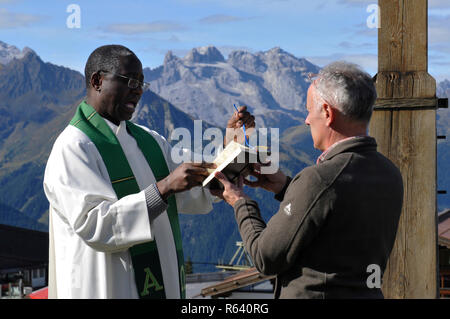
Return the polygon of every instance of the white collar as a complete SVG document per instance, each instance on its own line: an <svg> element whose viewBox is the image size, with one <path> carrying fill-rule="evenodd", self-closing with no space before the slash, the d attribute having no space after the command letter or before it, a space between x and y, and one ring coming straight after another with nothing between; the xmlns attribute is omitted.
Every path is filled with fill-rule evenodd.
<svg viewBox="0 0 450 319"><path fill-rule="evenodd" d="M124 121L122 121L117 125L113 123L109 120L105 118L103 118L108 125L116 136L119 136L120 133L125 132L128 134L126 128L126 122Z"/></svg>

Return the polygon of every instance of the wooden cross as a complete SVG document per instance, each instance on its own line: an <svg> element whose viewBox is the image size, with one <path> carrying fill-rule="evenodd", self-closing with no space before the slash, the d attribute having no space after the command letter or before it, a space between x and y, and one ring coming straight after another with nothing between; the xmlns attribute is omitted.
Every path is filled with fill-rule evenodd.
<svg viewBox="0 0 450 319"><path fill-rule="evenodd" d="M436 96L436 80L428 74L428 22L427 15L428 5L427 0L379 0L380 12L380 27L378 33L378 72L376 76L376 85L378 96L369 131L370 135L376 138L378 145L378 150L393 161L401 171L404 185L404 201L395 244L384 275L382 288L385 298L437 298L438 292L436 182L436 110L438 103Z"/></svg>

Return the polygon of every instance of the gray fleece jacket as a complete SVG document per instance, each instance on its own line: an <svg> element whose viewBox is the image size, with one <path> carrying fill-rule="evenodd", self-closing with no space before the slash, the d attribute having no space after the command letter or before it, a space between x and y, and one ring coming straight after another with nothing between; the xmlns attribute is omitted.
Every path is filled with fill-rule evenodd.
<svg viewBox="0 0 450 319"><path fill-rule="evenodd" d="M394 243L403 200L403 187L402 178L398 169L394 164L376 150L377 145L375 139L368 137L358 137L339 144L325 155L321 163L305 168L291 180L285 194L277 194L281 201L279 210L266 225L261 217L257 203L253 200L241 199L234 204L236 218L241 236L258 270L262 273L270 275L277 274L275 298L383 298L381 289L368 287L367 281L372 272L368 272L368 265L377 265L381 271L381 279Z"/></svg>

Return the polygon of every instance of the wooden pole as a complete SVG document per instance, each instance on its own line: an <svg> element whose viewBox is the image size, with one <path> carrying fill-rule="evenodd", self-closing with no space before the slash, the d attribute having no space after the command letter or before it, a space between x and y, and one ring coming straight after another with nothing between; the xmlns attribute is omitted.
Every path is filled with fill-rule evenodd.
<svg viewBox="0 0 450 319"><path fill-rule="evenodd" d="M380 27L378 33L378 72L376 76L376 85L378 98L369 129L370 135L376 138L379 151L392 160L401 171L404 185L404 202L396 239L384 276L382 290L386 298L438 298L437 246L436 185L436 80L428 74L428 42L427 0L379 0L380 12Z"/></svg>

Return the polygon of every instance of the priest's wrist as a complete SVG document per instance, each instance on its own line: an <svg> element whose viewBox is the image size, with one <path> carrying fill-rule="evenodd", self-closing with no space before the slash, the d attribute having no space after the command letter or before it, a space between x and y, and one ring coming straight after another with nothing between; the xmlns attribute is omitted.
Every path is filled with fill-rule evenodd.
<svg viewBox="0 0 450 319"><path fill-rule="evenodd" d="M167 178L166 178L156 183L156 185L157 187L162 199L165 201L167 201L168 197L174 193L171 189L170 187L170 183L168 182Z"/></svg>

